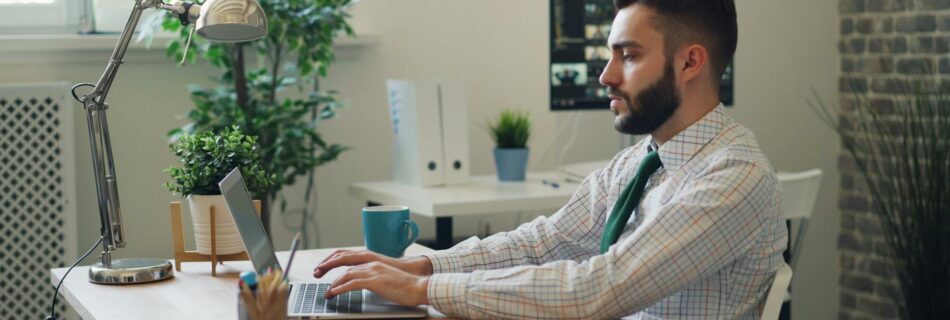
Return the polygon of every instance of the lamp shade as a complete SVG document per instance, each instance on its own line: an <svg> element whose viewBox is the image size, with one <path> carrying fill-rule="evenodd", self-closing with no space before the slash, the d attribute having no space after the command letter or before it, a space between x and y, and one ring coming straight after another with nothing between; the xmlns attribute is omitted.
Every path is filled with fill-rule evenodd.
<svg viewBox="0 0 950 320"><path fill-rule="evenodd" d="M267 18L259 3L255 0L210 0L201 5L201 11L196 23L197 33L208 40L223 42L239 42L255 40L265 36L268 30Z"/></svg>

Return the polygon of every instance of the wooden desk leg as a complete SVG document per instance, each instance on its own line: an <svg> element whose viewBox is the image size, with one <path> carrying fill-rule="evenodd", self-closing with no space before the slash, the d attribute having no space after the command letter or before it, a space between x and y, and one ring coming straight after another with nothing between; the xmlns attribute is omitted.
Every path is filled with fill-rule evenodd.
<svg viewBox="0 0 950 320"><path fill-rule="evenodd" d="M173 250L175 258L175 270L181 273L181 266L182 258L185 253L183 229L181 213L181 202L172 202L170 205L170 209L172 222L173 240Z"/></svg>

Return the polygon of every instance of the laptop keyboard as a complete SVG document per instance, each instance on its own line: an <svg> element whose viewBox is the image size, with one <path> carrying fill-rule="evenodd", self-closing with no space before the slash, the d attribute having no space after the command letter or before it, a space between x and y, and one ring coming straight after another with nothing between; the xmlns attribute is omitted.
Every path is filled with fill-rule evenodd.
<svg viewBox="0 0 950 320"><path fill-rule="evenodd" d="M304 314L335 313L362 313L362 307L363 297L362 290L351 291L339 295L331 299L326 299L325 296L330 284L326 283L300 283L295 285L300 287L292 301L292 312Z"/></svg>

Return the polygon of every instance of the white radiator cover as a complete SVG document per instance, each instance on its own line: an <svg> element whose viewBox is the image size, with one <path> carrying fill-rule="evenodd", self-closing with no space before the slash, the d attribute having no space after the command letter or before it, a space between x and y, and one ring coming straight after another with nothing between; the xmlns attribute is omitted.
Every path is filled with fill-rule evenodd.
<svg viewBox="0 0 950 320"><path fill-rule="evenodd" d="M77 257L76 196L73 115L77 107L69 93L70 84L62 83L37 83L33 84L0 84L0 319L44 318L49 312L50 298L54 288L50 283L49 269L67 266ZM65 302L61 298L60 311L65 310Z"/></svg>

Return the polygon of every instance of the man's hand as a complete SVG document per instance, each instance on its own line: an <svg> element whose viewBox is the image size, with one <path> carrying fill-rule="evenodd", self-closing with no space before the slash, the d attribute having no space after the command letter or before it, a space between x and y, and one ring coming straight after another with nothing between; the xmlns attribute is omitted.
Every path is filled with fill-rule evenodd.
<svg viewBox="0 0 950 320"><path fill-rule="evenodd" d="M433 268L430 260L425 257L409 257L401 259L396 259L366 250L352 251L354 250L337 250L329 256L314 269L313 277L319 278L325 275L331 270L337 267L344 266L357 266L373 262L378 262L390 266L407 273L414 275L431 275Z"/></svg>
<svg viewBox="0 0 950 320"><path fill-rule="evenodd" d="M415 306L423 304L429 304L427 293L429 276L417 276L378 261L359 265L350 269L332 283L326 295L328 299L349 291L365 289L372 291L386 299L401 305L410 306Z"/></svg>

